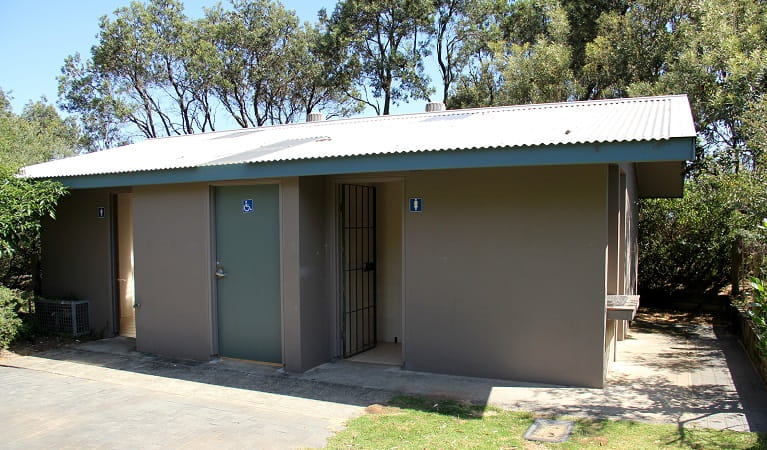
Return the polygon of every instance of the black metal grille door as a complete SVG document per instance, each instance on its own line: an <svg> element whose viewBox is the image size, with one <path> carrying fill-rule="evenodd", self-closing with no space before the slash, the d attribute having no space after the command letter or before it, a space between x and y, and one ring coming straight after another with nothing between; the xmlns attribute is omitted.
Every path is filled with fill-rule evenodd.
<svg viewBox="0 0 767 450"><path fill-rule="evenodd" d="M343 357L347 357L366 351L376 346L376 192L374 187L354 185L339 185L339 245L340 274L339 278L341 307Z"/></svg>

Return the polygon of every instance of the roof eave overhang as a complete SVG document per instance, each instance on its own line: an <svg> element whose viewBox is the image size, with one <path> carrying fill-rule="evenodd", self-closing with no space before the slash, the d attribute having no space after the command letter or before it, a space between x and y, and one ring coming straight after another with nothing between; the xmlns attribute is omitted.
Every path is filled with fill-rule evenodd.
<svg viewBox="0 0 767 450"><path fill-rule="evenodd" d="M642 141L493 148L410 152L340 157L261 162L148 171L60 177L51 178L72 189L78 189L221 181L302 176L350 174L422 170L454 169L617 163L637 163L640 196L653 196L662 193L662 186L657 186L652 190L644 191L642 180L653 180L657 174L659 167L665 167L670 163L681 164L694 158L694 137L652 141ZM683 180L681 172L672 184L681 186ZM675 187L661 196L673 196L678 193Z"/></svg>
<svg viewBox="0 0 767 450"><path fill-rule="evenodd" d="M641 162L635 163L635 170L638 188L638 194L640 198L679 198L683 197L685 161L670 161L668 162Z"/></svg>

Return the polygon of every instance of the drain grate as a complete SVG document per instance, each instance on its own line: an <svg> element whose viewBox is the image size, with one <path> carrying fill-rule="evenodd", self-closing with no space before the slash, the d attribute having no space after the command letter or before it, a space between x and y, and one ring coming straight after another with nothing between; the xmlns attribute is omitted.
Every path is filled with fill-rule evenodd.
<svg viewBox="0 0 767 450"><path fill-rule="evenodd" d="M561 443L567 441L573 429L573 422L571 421L544 419L536 419L532 425L527 430L523 436L526 440L547 442L556 443Z"/></svg>

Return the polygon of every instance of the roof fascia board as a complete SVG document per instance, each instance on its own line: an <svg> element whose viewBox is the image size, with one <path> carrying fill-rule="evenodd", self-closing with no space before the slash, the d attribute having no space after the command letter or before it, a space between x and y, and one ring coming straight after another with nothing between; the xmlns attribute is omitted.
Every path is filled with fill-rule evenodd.
<svg viewBox="0 0 767 450"><path fill-rule="evenodd" d="M368 155L348 157L293 160L258 163L252 163L152 171L53 178L70 188L75 189L219 181L284 177L424 170L585 164L681 161L694 160L694 137L668 139L664 141L622 142L536 146L527 147L430 151Z"/></svg>

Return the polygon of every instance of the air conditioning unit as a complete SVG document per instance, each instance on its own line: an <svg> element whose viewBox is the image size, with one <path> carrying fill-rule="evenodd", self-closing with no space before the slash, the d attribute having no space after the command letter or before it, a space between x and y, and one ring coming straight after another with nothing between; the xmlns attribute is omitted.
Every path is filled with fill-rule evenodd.
<svg viewBox="0 0 767 450"><path fill-rule="evenodd" d="M71 334L75 336L87 334L90 332L89 319L89 301L85 300L60 300L38 299L35 302L35 317L38 324L46 331Z"/></svg>

